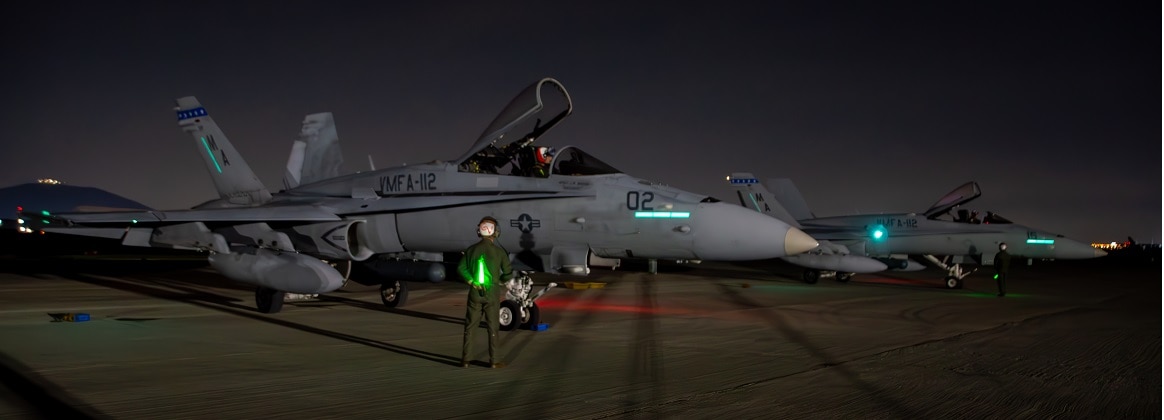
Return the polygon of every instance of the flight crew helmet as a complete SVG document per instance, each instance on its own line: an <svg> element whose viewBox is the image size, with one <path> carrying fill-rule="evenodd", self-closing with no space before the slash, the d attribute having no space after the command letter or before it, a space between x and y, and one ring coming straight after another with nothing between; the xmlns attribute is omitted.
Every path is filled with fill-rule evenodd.
<svg viewBox="0 0 1164 420"><path fill-rule="evenodd" d="M484 237L496 238L499 236L499 232L497 228L498 224L497 220L490 216L484 216L478 224L477 236Z"/></svg>
<svg viewBox="0 0 1164 420"><path fill-rule="evenodd" d="M552 147L546 147L544 146L536 148L535 153L535 158L539 164L548 164L553 158L555 151Z"/></svg>
<svg viewBox="0 0 1164 420"><path fill-rule="evenodd" d="M999 244L999 248L1001 251L1005 251L1007 248L1007 244L1004 242L1003 242Z"/></svg>

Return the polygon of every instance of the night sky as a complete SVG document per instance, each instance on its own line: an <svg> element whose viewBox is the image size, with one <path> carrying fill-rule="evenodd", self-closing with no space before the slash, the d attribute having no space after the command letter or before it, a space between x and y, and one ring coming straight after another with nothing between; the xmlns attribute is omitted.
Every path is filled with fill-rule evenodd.
<svg viewBox="0 0 1164 420"><path fill-rule="evenodd" d="M305 113L334 111L348 171L365 170L369 153L379 168L460 156L505 104L524 87L542 77L558 78L573 96L575 113L541 140L548 146L577 145L629 174L727 200L734 196L723 178L735 170L794 179L816 215L923 211L943 194L966 181L978 181L984 195L968 207L994 211L1015 221L1084 241L1161 240L1161 7L1151 2L856 2L852 3L704 2L398 2L74 2L8 4L3 15L3 140L0 144L0 187L52 176L69 184L98 187L160 209L187 208L217 196L194 141L177 129L173 98L196 95L269 189L278 190L287 156Z"/></svg>

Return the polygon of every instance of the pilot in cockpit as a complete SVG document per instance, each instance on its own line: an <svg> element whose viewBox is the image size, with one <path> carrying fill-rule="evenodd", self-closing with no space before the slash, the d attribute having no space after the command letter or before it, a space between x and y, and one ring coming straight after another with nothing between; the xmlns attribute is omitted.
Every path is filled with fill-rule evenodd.
<svg viewBox="0 0 1164 420"><path fill-rule="evenodd" d="M529 175L543 178L549 176L549 165L551 162L555 153L554 148L542 146L534 148L533 155L533 165L529 171Z"/></svg>

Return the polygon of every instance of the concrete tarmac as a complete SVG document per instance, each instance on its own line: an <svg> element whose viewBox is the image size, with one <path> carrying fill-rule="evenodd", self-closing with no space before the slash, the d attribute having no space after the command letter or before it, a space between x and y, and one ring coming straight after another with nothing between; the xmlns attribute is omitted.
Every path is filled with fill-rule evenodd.
<svg viewBox="0 0 1164 420"><path fill-rule="evenodd" d="M995 297L995 283L983 272L972 274L963 290L945 290L940 271L859 275L846 284L827 277L812 285L800 282L798 268L775 262L686 266L662 265L660 274L597 269L587 278L535 274L537 283L572 281L606 282L606 288L585 290L554 289L538 303L549 330L501 332L502 369L486 369L485 333L478 334L476 365L464 370L459 363L467 287L457 282L413 284L406 308L393 310L382 307L377 290L358 286L324 295L317 301L288 303L280 314L256 313L251 287L224 279L200 262L134 261L7 260L0 263L0 418L274 418L691 418L1161 418L1161 273L1159 263L1137 266L1099 260L1044 262L1014 266L1006 298ZM89 322L53 322L50 313L83 313L91 315Z"/></svg>

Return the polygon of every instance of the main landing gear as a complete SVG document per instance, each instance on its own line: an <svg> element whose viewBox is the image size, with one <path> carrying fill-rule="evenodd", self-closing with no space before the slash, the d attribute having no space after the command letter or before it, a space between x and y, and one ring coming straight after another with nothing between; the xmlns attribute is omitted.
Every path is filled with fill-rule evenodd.
<svg viewBox="0 0 1164 420"><path fill-rule="evenodd" d="M285 292L260 286L256 289L255 296L256 306L259 312L264 313L276 313L281 311L286 293Z"/></svg>
<svg viewBox="0 0 1164 420"><path fill-rule="evenodd" d="M838 282L847 282L852 279L854 273L830 271L824 271L812 269L804 270L802 277L804 282L811 284L816 284L821 277L835 277Z"/></svg>
<svg viewBox="0 0 1164 420"><path fill-rule="evenodd" d="M517 276L506 283L507 288L506 299L500 302L499 324L502 331L509 331L518 328L529 328L536 327L540 321L540 311L535 301L557 284L552 282L543 289L536 293L531 295L533 287L533 280L529 275L531 271L519 271Z"/></svg>
<svg viewBox="0 0 1164 420"><path fill-rule="evenodd" d="M383 282L380 288L380 292L383 304L387 307L392 308L396 308L404 305L408 296L408 292L407 283L399 280L390 280Z"/></svg>

